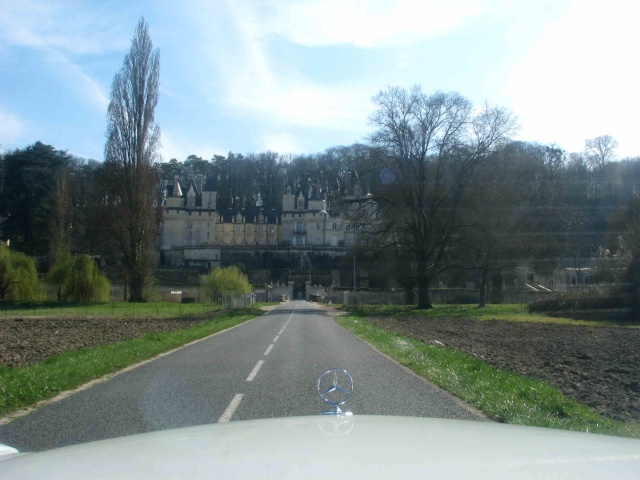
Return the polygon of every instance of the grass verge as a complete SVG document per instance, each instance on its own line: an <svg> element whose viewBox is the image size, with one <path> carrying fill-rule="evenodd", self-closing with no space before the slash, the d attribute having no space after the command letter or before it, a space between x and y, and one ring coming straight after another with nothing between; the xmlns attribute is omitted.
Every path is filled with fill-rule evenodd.
<svg viewBox="0 0 640 480"><path fill-rule="evenodd" d="M407 367L434 384L450 392L496 421L506 423L600 433L640 438L640 427L604 418L589 408L564 396L558 389L544 382L497 369L478 359L451 348L442 348L386 331L367 322L359 316L335 317L336 322L364 340L380 351Z"/></svg>
<svg viewBox="0 0 640 480"><path fill-rule="evenodd" d="M536 313L531 313L526 310L526 305L514 304L502 304L488 305L483 308L478 308L474 305L468 304L458 304L456 305L436 305L431 309L418 309L414 306L394 305L367 305L351 310L352 314L358 316L416 316L428 318L463 317L472 318L478 320L501 320L521 322L546 323L591 326L619 326L633 328L639 325L608 321L582 320L560 317L551 317Z"/></svg>
<svg viewBox="0 0 640 480"><path fill-rule="evenodd" d="M86 318L90 317L129 318L169 318L199 316L222 310L222 306L210 302L204 303L149 302L145 303L119 302L94 302L85 304L58 302L2 302L0 306L0 318L8 318L45 317L49 318L62 317L71 317Z"/></svg>
<svg viewBox="0 0 640 480"><path fill-rule="evenodd" d="M226 312L218 316L214 320L181 330L149 334L138 338L99 347L66 352L49 358L35 365L18 368L0 367L0 415L4 415L19 409L30 406L39 401L49 399L64 391L75 388L89 381L114 372L190 342L227 329L264 313L256 309L244 309Z"/></svg>

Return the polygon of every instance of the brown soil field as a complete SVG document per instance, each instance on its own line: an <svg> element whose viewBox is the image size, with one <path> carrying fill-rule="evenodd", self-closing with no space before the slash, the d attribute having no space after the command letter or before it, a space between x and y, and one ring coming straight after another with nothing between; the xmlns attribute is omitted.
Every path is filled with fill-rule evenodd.
<svg viewBox="0 0 640 480"><path fill-rule="evenodd" d="M616 420L640 424L640 328L598 327L544 323L516 322L495 320L477 320L459 317L434 319L407 317L398 318L386 317L366 318L373 324L388 330L419 339L426 343L451 347L482 359L493 366L519 374L537 378L557 387L567 396L593 408L604 416Z"/></svg>
<svg viewBox="0 0 640 480"><path fill-rule="evenodd" d="M0 319L0 365L18 367L37 363L48 357L67 351L99 346L135 338L150 333L181 329L196 325L212 318L210 313L206 318L182 319L163 319L144 318L134 319L91 318L87 319L67 318L40 318L34 317L9 319Z"/></svg>

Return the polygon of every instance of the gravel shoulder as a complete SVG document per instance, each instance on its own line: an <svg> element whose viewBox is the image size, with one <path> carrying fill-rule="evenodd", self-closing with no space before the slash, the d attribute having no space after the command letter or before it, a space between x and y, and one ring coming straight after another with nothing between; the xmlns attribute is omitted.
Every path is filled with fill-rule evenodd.
<svg viewBox="0 0 640 480"><path fill-rule="evenodd" d="M593 408L604 416L616 420L640 424L640 328L592 327L493 320L477 320L461 317L431 319L415 317L392 318L388 317L366 318L372 324L403 335L416 338L426 343L451 347L480 358L496 367L543 380L559 388L565 395Z"/></svg>

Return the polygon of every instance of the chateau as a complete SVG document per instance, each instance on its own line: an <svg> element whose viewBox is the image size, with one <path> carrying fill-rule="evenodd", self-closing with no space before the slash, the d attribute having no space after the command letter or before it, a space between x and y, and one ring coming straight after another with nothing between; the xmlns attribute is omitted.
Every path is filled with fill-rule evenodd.
<svg viewBox="0 0 640 480"><path fill-rule="evenodd" d="M338 214L332 215L328 212L327 195L318 184L309 195L287 189L282 196L282 210L241 210L235 209L217 210L216 191L204 190L205 178L201 174L189 179L186 185L181 185L178 176L174 176L173 184L168 187L163 209L163 220L160 233L161 264L174 267L200 267L208 269L229 264L221 259L226 250L250 250L254 251L292 249L337 250L352 250L357 238L356 234L345 219ZM355 171L353 175L349 174L344 187L345 198L354 203L368 199L357 184Z"/></svg>
<svg viewBox="0 0 640 480"><path fill-rule="evenodd" d="M216 191L204 189L205 177L200 174L191 177L182 186L177 175L167 189L162 211L163 219L160 232L160 264L166 268L195 269L201 272L222 266L238 265L246 272L254 285L273 285L274 293L278 285L287 286L296 298L314 291L312 287L353 288L355 278L358 288L394 286L395 282L385 271L366 262L358 252L357 273L354 256L358 233L339 209L359 208L371 202L371 195L363 195L354 172L349 172L343 186L330 196L317 184L308 195L287 189L282 196L281 210L249 209L218 209ZM581 279L576 279L574 269L562 268L552 278L535 277L527 266L522 266L511 275L514 291L532 293L546 292L551 289L564 291L584 286L590 268L585 268ZM465 274L466 280L462 286L468 289L476 288L477 279L472 275ZM446 279L438 283L439 289L446 288ZM373 222L374 209L367 210ZM331 197L334 201L334 209L329 203Z"/></svg>

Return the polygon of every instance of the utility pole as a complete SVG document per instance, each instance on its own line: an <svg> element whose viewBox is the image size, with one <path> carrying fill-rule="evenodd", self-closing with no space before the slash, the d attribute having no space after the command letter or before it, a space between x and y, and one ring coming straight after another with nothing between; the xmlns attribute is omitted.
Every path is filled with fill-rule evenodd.
<svg viewBox="0 0 640 480"><path fill-rule="evenodd" d="M357 302L356 289L356 263L357 241L357 236L356 231L354 226L354 247L353 268L353 284L354 302Z"/></svg>
<svg viewBox="0 0 640 480"><path fill-rule="evenodd" d="M266 273L265 292L265 296L266 302L269 302L269 291L270 261L269 240L270 228L268 224L268 218L267 221L266 234L267 256L267 269Z"/></svg>

